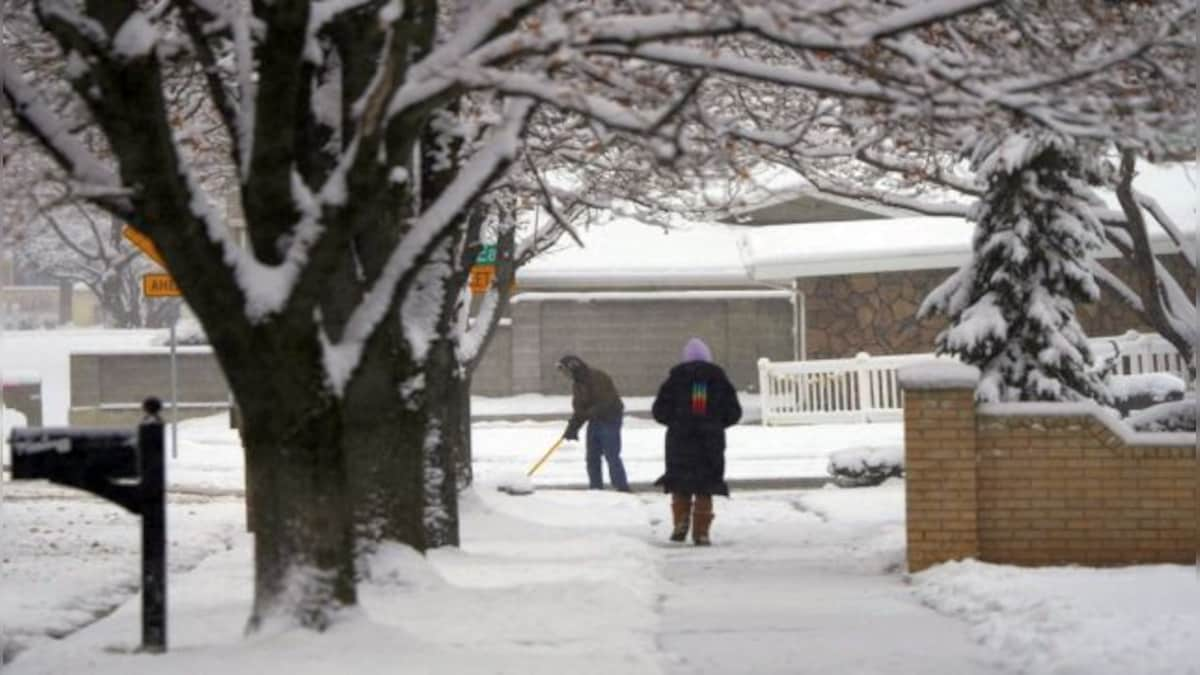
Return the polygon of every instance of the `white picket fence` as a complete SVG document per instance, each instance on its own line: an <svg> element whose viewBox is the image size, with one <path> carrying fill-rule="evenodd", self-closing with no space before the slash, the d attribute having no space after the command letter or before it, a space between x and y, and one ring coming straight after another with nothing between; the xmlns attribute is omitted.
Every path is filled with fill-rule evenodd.
<svg viewBox="0 0 1200 675"><path fill-rule="evenodd" d="M763 425L878 422L901 420L903 407L902 395L897 380L897 371L906 364L938 357L932 354L909 354L874 357L861 352L855 358L805 361L772 362L764 358L758 361ZM1186 377L1187 364L1170 343L1156 334L1141 334L1131 332L1121 336L1091 340L1097 360L1111 358L1118 353L1117 373L1124 374L1167 372Z"/></svg>

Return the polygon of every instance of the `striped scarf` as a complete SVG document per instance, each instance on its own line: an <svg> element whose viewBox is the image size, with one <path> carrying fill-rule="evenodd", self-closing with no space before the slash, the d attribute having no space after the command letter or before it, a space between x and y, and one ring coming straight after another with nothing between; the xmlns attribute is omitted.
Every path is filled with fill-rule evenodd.
<svg viewBox="0 0 1200 675"><path fill-rule="evenodd" d="M703 382L697 382L692 384L691 391L691 412L695 415L707 415L707 383Z"/></svg>

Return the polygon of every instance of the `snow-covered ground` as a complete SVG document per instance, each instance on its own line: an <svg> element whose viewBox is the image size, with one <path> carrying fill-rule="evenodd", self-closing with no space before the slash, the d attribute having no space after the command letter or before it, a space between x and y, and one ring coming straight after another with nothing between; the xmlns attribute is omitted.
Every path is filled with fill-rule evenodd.
<svg viewBox="0 0 1200 675"><path fill-rule="evenodd" d="M667 544L668 508L663 495L548 489L583 480L582 448L564 446L535 478L536 493L513 497L494 489L504 476L521 472L540 456L562 430L562 422L478 423L473 430L478 484L462 498L462 546L419 555L401 547L388 548L371 562L371 579L361 586L361 606L324 635L271 629L247 638L242 631L251 600L251 539L244 533L241 450L223 416L181 423L179 457L171 460L169 654L158 656L135 654L139 634L137 520L113 505L39 483L6 484L0 506L0 665L5 675L37 673L364 673L778 673L1200 673L1200 580L1190 566L1147 566L1110 570L1075 568L1024 569L969 561L944 565L912 576L904 574L903 482L895 479L875 488L742 492L717 501L712 548ZM843 447L891 447L900 442L900 425L766 428L739 426L730 431L729 475L756 478L823 474L827 454ZM652 480L660 470L662 431L649 423L630 420L625 429L625 455L634 480ZM62 382L51 372L62 359L46 351L20 356L26 369L45 363L44 382Z"/></svg>

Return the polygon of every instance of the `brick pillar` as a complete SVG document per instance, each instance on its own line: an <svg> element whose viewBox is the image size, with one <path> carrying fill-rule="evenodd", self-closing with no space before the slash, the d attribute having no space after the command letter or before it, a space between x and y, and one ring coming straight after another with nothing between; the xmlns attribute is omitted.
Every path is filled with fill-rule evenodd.
<svg viewBox="0 0 1200 675"><path fill-rule="evenodd" d="M905 367L900 374L904 395L907 562L909 572L916 572L945 561L979 556L976 461L977 463L974 391L979 371L962 365L934 362Z"/></svg>

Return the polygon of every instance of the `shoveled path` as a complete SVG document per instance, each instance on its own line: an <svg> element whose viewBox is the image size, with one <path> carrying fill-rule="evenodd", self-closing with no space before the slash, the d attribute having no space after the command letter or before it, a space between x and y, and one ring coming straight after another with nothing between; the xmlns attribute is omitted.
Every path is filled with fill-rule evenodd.
<svg viewBox="0 0 1200 675"><path fill-rule="evenodd" d="M965 674L998 672L988 667L984 650L969 639L966 625L921 606L911 594L902 574L903 530L900 524L869 517L844 523L810 510L802 492L735 493L735 500L718 500L712 548L666 544L664 575L669 583L660 600L661 628L658 638L665 672L673 675L800 674ZM656 523L655 534L665 541L667 523Z"/></svg>

